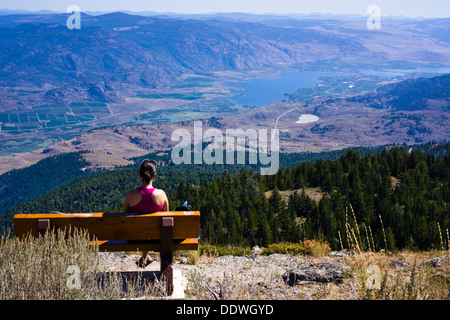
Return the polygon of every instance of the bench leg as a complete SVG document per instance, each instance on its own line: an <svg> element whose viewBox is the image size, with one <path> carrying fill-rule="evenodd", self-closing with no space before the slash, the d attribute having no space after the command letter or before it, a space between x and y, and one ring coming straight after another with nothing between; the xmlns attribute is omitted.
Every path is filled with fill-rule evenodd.
<svg viewBox="0 0 450 320"><path fill-rule="evenodd" d="M162 217L162 226L161 249L160 253L161 257L161 278L162 282L166 284L167 291L168 295L171 295L173 291L173 270L172 266L173 258L173 235L174 221L173 217Z"/></svg>
<svg viewBox="0 0 450 320"><path fill-rule="evenodd" d="M42 235L43 235L48 231L50 230L50 219L38 219L37 224L38 233Z"/></svg>

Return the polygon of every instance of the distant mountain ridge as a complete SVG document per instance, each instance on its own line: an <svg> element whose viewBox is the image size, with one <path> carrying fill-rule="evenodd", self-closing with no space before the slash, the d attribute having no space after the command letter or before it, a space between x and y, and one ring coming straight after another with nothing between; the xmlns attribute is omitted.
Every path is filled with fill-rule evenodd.
<svg viewBox="0 0 450 320"><path fill-rule="evenodd" d="M0 86L34 91L63 90L75 86L72 99L82 99L86 101L98 101L98 97L90 95L86 88L105 82L117 92L125 92L129 87L146 89L166 86L175 82L177 77L184 73L230 70L251 70L281 63L286 64L302 60L316 59L318 55L324 58L330 54L343 55L343 50L359 52L365 48L357 42L311 30L292 30L247 23L204 22L195 20L178 20L131 16L121 12L94 17L82 14L82 29L70 31L65 25L68 14L33 16L16 15L0 17L0 75ZM21 108L37 100L46 103L61 103L65 101L64 93L54 93L49 96L40 92L17 96ZM103 101L116 101L120 99L120 95L104 93ZM14 108L15 101L1 101L3 108ZM313 52L306 48L314 42L321 50ZM21 105L20 100L29 100Z"/></svg>
<svg viewBox="0 0 450 320"><path fill-rule="evenodd" d="M132 15L147 16L169 17L187 19L212 19L217 18L237 20L258 21L266 21L269 19L328 19L342 20L367 19L367 15L361 14L350 14L322 13L318 12L314 13L262 13L238 12L221 12L199 13L188 13L168 12L146 11L116 10L111 11L84 11L82 12L88 15L95 16L119 12ZM37 11L17 9L0 9L0 15L24 14L29 15L56 14L66 13L49 10L41 10ZM400 15L383 15L383 18L397 20L425 20L430 19L425 17L411 17Z"/></svg>
<svg viewBox="0 0 450 320"><path fill-rule="evenodd" d="M68 103L76 101L97 102L117 102L139 91L167 87L175 83L181 74L234 70L238 71L255 70L282 65L332 59L345 61L382 62L398 58L391 47L396 45L397 35L386 30L381 33L371 33L361 21L340 23L323 20L274 20L270 22L254 22L216 18L208 20L134 15L118 12L95 16L81 14L82 30L70 30L65 26L69 14L17 14L0 16L0 88L6 88L7 93L0 98L0 108L4 110L27 108L31 105ZM429 21L414 21L423 27L414 40L420 44L420 52L415 45L398 47L407 60L422 61L432 56L435 62L449 62L450 50L444 43L425 48L423 44L431 35L441 39L448 28L438 19L439 33ZM384 33L393 37L390 43L376 39ZM400 25L403 32L410 32L407 23ZM377 47L371 48L375 40ZM407 54L412 50L414 54Z"/></svg>

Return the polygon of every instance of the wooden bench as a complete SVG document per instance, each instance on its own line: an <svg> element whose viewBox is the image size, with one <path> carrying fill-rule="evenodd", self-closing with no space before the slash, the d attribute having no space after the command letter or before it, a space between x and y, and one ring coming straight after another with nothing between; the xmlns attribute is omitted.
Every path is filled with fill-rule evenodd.
<svg viewBox="0 0 450 320"><path fill-rule="evenodd" d="M173 251L180 250L198 250L198 240L200 233L200 213L196 210L186 212L160 212L149 214L111 213L62 213L40 214L18 214L14 216L14 230L16 237L23 237L29 235L37 237L52 229L86 229L92 240L98 241L99 251L149 251L160 252L161 279L166 283L169 295L173 290L173 271L172 267L173 257Z"/></svg>

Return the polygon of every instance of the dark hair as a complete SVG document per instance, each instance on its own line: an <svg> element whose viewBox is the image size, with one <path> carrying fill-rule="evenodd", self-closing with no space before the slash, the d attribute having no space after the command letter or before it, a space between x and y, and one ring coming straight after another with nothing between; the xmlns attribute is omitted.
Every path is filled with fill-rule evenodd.
<svg viewBox="0 0 450 320"><path fill-rule="evenodd" d="M139 172L140 177L144 180L144 182L148 184L152 180L155 178L156 174L156 162L153 160L145 160L141 163L140 167Z"/></svg>

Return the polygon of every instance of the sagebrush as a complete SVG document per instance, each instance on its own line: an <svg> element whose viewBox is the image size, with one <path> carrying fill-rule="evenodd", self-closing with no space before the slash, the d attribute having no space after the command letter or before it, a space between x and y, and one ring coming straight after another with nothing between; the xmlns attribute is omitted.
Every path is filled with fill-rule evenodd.
<svg viewBox="0 0 450 320"><path fill-rule="evenodd" d="M15 238L5 235L0 238L0 300L56 300L115 299L133 298L148 295L152 289L151 285L143 286L138 282L134 283L125 283L120 274L116 273L106 273L99 270L99 253L98 245L92 243L87 233L83 231L73 230L48 232L44 236L34 237L29 236L22 239ZM74 274L74 269L78 270L78 274Z"/></svg>

